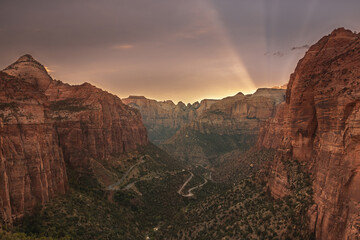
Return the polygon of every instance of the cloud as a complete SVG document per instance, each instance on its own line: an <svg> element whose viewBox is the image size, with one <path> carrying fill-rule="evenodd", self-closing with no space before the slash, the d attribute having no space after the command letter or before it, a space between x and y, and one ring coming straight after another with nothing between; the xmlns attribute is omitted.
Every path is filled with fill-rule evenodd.
<svg viewBox="0 0 360 240"><path fill-rule="evenodd" d="M291 52L288 50L284 52L280 51L271 52L269 51L264 53L264 56L268 56L272 55L270 56L280 57L284 57L284 56L289 54ZM302 50L306 50L310 48L310 46L306 44L306 45L292 47L290 50L293 51Z"/></svg>
<svg viewBox="0 0 360 240"><path fill-rule="evenodd" d="M307 45L300 46L296 46L291 48L291 51L298 50L306 50L310 48L310 46L306 44Z"/></svg>
<svg viewBox="0 0 360 240"><path fill-rule="evenodd" d="M278 57L283 57L285 54L284 53L280 51L275 51L277 52L268 52L264 53L264 56L269 56L270 55Z"/></svg>
<svg viewBox="0 0 360 240"><path fill-rule="evenodd" d="M118 50L126 49L130 49L134 47L134 45L129 44L125 44L123 45L116 45L112 47L115 49L120 49Z"/></svg>
<svg viewBox="0 0 360 240"><path fill-rule="evenodd" d="M274 51L273 55L279 57L283 57L284 55L284 53L279 51L275 52Z"/></svg>

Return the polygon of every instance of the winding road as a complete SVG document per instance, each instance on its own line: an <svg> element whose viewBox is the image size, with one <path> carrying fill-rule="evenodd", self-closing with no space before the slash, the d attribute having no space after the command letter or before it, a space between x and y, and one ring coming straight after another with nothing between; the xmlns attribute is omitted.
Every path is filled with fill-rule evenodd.
<svg viewBox="0 0 360 240"><path fill-rule="evenodd" d="M178 195L179 194L183 196L187 196L183 194L182 193L182 192L185 186L190 182L194 175L191 171L190 173L191 175L184 183L180 188L178 191Z"/></svg>
<svg viewBox="0 0 360 240"><path fill-rule="evenodd" d="M182 192L183 190L189 182L190 182L194 175L193 173L189 171L191 175L184 183L180 188L178 191L178 195L179 194L184 197L191 197L195 195L191 192L194 191L196 189L197 189L203 186L207 183L208 183L208 179L207 179L203 177L204 181L204 182L196 186L191 188L188 190L188 194L183 194ZM210 176L211 178L211 174L210 172Z"/></svg>
<svg viewBox="0 0 360 240"><path fill-rule="evenodd" d="M205 178L204 177L204 182L201 184L191 188L188 190L188 194L184 195L181 196L188 197L192 197L194 194L191 192L194 190L201 187L207 183L209 181Z"/></svg>

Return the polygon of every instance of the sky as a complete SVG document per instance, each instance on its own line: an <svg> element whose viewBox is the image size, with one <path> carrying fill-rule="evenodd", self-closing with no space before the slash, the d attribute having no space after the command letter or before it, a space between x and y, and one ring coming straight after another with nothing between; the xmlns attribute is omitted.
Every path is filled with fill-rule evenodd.
<svg viewBox="0 0 360 240"><path fill-rule="evenodd" d="M22 55L28 53L48 68L53 78L72 84L91 83L122 98L131 95L142 95L153 99L193 102L206 98L221 98L241 92L252 93L256 88L278 86L287 82L297 63L304 55L309 46L313 44L336 28L343 27L358 32L360 28L360 0L183 0L7 0L0 0L0 69L4 68Z"/></svg>

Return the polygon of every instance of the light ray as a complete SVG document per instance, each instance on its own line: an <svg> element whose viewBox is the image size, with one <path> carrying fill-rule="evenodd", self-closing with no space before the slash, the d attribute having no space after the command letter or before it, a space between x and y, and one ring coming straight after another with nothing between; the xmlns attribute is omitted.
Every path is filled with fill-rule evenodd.
<svg viewBox="0 0 360 240"><path fill-rule="evenodd" d="M224 24L220 18L218 13L216 9L209 1L205 0L200 0L203 6L207 11L208 17L212 19L213 24L215 25L220 37L223 44L224 51L229 58L234 64L228 67L234 76L234 80L241 82L241 87L239 84L239 89L234 89L230 90L231 93L234 94L240 91L248 93L255 91L256 87L241 57L237 52L235 47L230 39L228 32ZM227 90L228 95L229 94L229 90Z"/></svg>

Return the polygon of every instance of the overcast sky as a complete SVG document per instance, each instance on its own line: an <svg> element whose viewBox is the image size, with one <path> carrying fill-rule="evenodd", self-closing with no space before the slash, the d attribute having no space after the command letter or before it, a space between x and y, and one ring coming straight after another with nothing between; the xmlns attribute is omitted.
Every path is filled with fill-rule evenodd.
<svg viewBox="0 0 360 240"><path fill-rule="evenodd" d="M343 27L356 31L360 31L360 0L187 0L4 0L0 0L0 68L4 68L27 52L51 70L52 77L72 84L79 84L89 82L121 97L132 95L141 95L160 100L170 99L176 101L192 102L206 98L220 98L240 92L249 93L260 87L268 87L284 84L307 48L337 27Z"/></svg>

